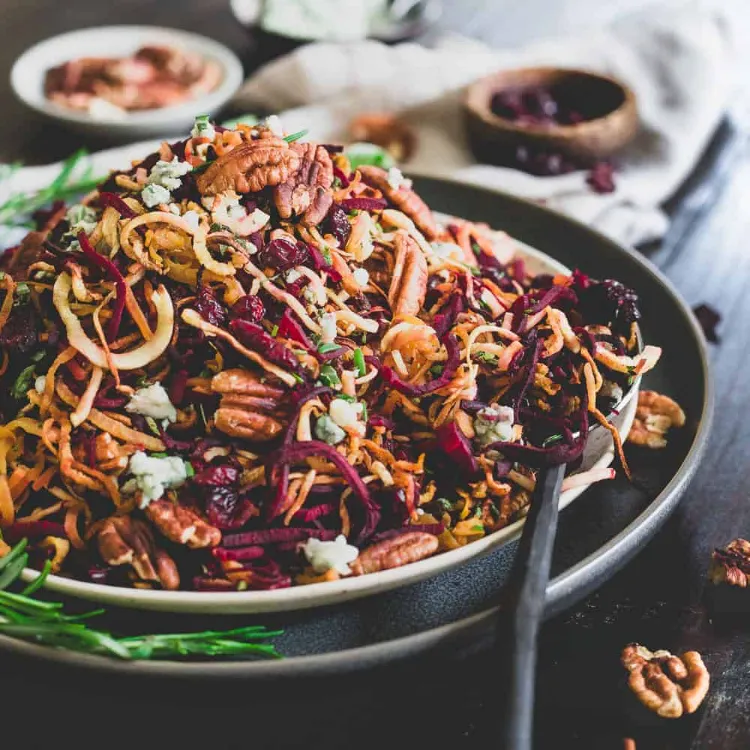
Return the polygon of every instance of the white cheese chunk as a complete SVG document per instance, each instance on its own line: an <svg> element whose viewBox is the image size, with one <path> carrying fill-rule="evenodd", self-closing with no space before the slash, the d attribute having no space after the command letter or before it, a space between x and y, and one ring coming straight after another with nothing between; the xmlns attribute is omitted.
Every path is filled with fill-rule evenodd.
<svg viewBox="0 0 750 750"><path fill-rule="evenodd" d="M176 156L169 162L161 160L157 161L152 168L147 179L148 184L158 185L169 191L175 190L180 187L182 177L192 170L193 167L187 162L181 162Z"/></svg>
<svg viewBox="0 0 750 750"><path fill-rule="evenodd" d="M514 432L513 426L514 412L512 408L506 406L492 405L478 412L474 421L474 428L477 440L483 447L497 441L508 442L513 440Z"/></svg>
<svg viewBox="0 0 750 750"><path fill-rule="evenodd" d="M166 391L160 383L155 383L139 389L131 396L129 403L125 407L126 411L157 419L164 419L174 423L177 419L177 412L175 407L171 402Z"/></svg>
<svg viewBox="0 0 750 750"><path fill-rule="evenodd" d="M184 461L178 456L159 457L149 456L140 450L131 456L129 463L129 471L133 478L122 487L125 492L140 490L141 494L140 507L145 508L149 503L162 497L165 491L170 488L176 488L183 484L187 478L187 469Z"/></svg>
<svg viewBox="0 0 750 750"><path fill-rule="evenodd" d="M354 280L359 287L362 288L366 287L369 281L369 274L367 270L361 267L354 270L352 275L353 275Z"/></svg>
<svg viewBox="0 0 750 750"><path fill-rule="evenodd" d="M169 202L171 198L169 190L160 185L152 184L147 184L141 192L141 197L145 205L150 208L153 208L161 204Z"/></svg>
<svg viewBox="0 0 750 750"><path fill-rule="evenodd" d="M316 573L324 573L332 569L344 576L351 574L349 563L354 562L360 554L358 548L348 544L345 536L339 534L334 541L323 541L316 538L309 538L302 548L304 555Z"/></svg>
<svg viewBox="0 0 750 750"><path fill-rule="evenodd" d="M345 439L346 434L342 428L334 422L332 418L328 415L324 413L316 422L314 430L317 438L322 441L330 445L336 445Z"/></svg>
<svg viewBox="0 0 750 750"><path fill-rule="evenodd" d="M320 325L321 323L321 341L324 343L333 343L336 337L337 333L336 317L334 313L326 313L321 316Z"/></svg>
<svg viewBox="0 0 750 750"><path fill-rule="evenodd" d="M363 404L358 402L350 402L344 399L337 398L332 400L329 409L330 416L334 423L343 428L356 426L363 411Z"/></svg>

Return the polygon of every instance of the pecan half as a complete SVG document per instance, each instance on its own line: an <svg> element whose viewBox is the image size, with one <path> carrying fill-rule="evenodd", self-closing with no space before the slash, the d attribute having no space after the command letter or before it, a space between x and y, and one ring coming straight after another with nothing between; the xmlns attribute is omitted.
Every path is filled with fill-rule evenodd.
<svg viewBox="0 0 750 750"><path fill-rule="evenodd" d="M191 548L216 547L221 541L221 533L218 528L211 525L192 510L166 499L161 499L150 502L145 510L145 514L166 538L176 543L183 544Z"/></svg>
<svg viewBox="0 0 750 750"><path fill-rule="evenodd" d="M627 645L621 655L621 664L630 672L628 681L629 687L644 706L658 715L667 718L678 718L685 713L693 713L700 705L708 692L710 677L699 653L694 651L685 652L681 658L663 650L652 652L640 645L635 643Z"/></svg>
<svg viewBox="0 0 750 750"><path fill-rule="evenodd" d="M435 240L439 233L438 227L430 209L417 193L410 187L404 184L397 188L391 186L388 179L388 174L383 168L367 165L358 167L364 183L381 191L386 198L397 208L411 219L427 240Z"/></svg>
<svg viewBox="0 0 750 750"><path fill-rule="evenodd" d="M97 536L97 543L101 556L106 563L113 566L130 565L141 580L158 583L166 590L173 590L179 588L180 580L176 565L168 554L156 546L150 528L142 521L126 516L112 516L104 522Z"/></svg>
<svg viewBox="0 0 750 750"><path fill-rule="evenodd" d="M418 531L411 531L399 535L393 538L381 541L364 550L350 566L353 574L358 576L398 567L429 557L437 551L439 545L438 538L434 535Z"/></svg>
<svg viewBox="0 0 750 750"><path fill-rule="evenodd" d="M218 408L214 415L215 428L231 436L258 442L270 441L282 431L283 425L278 419L278 400L285 392L276 386L262 382L258 376L247 370L236 368L218 373L212 380L211 387L214 392L221 394L221 400Z"/></svg>
<svg viewBox="0 0 750 750"><path fill-rule="evenodd" d="M275 186L286 182L299 166L299 154L290 148L289 144L280 138L270 137L241 144L212 163L195 181L201 194L207 196L219 194L231 190L241 193L257 192L268 186Z"/></svg>
<svg viewBox="0 0 750 750"><path fill-rule="evenodd" d="M388 301L391 307L393 317L408 315L416 316L422 308L426 295L428 276L428 269L426 260L416 241L402 231L395 235L395 263L391 282L388 294Z"/></svg>
<svg viewBox="0 0 750 750"><path fill-rule="evenodd" d="M330 156L324 146L311 143L292 143L291 148L300 156L299 168L285 182L274 188L274 202L281 218L288 219L295 215L301 216L302 225L315 226L324 219L333 202L333 195L330 189L333 181L333 166Z"/></svg>
<svg viewBox="0 0 750 750"><path fill-rule="evenodd" d="M686 419L685 413L676 401L665 395L652 391L640 391L635 419L628 436L628 442L653 449L661 449L667 446L666 434L670 428L684 426Z"/></svg>
<svg viewBox="0 0 750 750"><path fill-rule="evenodd" d="M713 552L709 572L709 579L716 585L724 583L741 588L747 587L750 582L750 542L741 538L732 541L724 549L717 549Z"/></svg>

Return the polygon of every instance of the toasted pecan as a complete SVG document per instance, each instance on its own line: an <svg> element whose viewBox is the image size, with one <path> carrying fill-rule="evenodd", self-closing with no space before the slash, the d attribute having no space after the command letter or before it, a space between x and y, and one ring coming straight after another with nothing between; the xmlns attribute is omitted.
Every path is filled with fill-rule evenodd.
<svg viewBox="0 0 750 750"><path fill-rule="evenodd" d="M216 195L232 190L238 193L257 192L268 186L275 186L284 183L299 168L300 160L298 153L284 140L274 137L269 137L241 144L209 165L207 169L197 177L196 182L199 191L206 196Z"/></svg>

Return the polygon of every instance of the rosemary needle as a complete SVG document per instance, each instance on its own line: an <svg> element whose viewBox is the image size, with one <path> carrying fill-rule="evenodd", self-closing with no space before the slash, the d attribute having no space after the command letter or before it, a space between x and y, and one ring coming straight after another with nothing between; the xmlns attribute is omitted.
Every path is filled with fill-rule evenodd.
<svg viewBox="0 0 750 750"><path fill-rule="evenodd" d="M0 561L0 634L53 647L87 653L102 654L126 660L179 657L194 655L214 656L251 655L281 658L272 644L264 642L278 635L283 631L269 631L265 627L255 625L226 630L211 630L185 633L155 634L127 637L121 637L90 627L86 621L103 613L102 608L76 615L64 614L62 603L39 600L32 596L42 587L52 568L48 561L35 580L18 594L5 590L16 581L28 562L28 555L25 551L27 541L22 539Z"/></svg>

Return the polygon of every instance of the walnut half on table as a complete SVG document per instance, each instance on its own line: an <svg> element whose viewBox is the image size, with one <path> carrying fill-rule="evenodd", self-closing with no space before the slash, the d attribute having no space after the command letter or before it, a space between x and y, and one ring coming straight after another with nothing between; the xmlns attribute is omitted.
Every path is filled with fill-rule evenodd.
<svg viewBox="0 0 750 750"><path fill-rule="evenodd" d="M628 684L631 690L644 706L664 718L678 718L684 714L694 713L701 704L709 689L710 677L699 653L695 651L688 651L678 657L665 650L652 652L640 644L632 643L624 648L621 655L621 663L629 672Z"/></svg>
<svg viewBox="0 0 750 750"><path fill-rule="evenodd" d="M664 449L667 445L667 433L670 429L683 427L686 421L686 415L678 403L669 397L654 391L640 391L638 399L638 405L635 418L627 439L628 443L652 449Z"/></svg>

